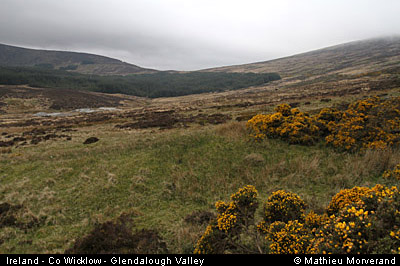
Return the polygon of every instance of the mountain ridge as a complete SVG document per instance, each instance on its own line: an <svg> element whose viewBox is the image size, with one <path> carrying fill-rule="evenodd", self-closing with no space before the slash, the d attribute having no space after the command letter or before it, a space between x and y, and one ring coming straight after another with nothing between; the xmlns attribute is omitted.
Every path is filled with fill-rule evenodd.
<svg viewBox="0 0 400 266"><path fill-rule="evenodd" d="M83 74L112 75L123 75L141 73L153 73L157 71L153 69L142 68L136 65L124 62L118 59L108 57L101 55L79 52L64 51L50 50L34 49L15 46L0 43L0 66L25 67L37 67L66 70Z"/></svg>
<svg viewBox="0 0 400 266"><path fill-rule="evenodd" d="M400 35L393 36L381 37L353 41L334 45L300 53L269 60L233 65L214 67L192 71L163 71L166 72L252 72L258 73L273 72L280 72L284 77L304 69L308 67L310 70L321 67L321 63L308 65L310 60L317 59L326 63L331 63L328 70L332 70L332 65L337 64L334 68L340 68L338 61L345 59L349 63L354 57L354 53L359 57L365 58L371 56L371 46L381 56L380 60L386 58L400 55ZM120 75L149 73L153 73L161 70L158 70L145 68L113 58L101 55L82 52L64 51L54 50L34 49L4 44L0 43L0 66L28 66L51 67L58 69L85 74L112 75ZM348 54L353 54L353 58L346 58ZM297 59L302 58L300 62ZM326 65L322 68L326 69Z"/></svg>
<svg viewBox="0 0 400 266"><path fill-rule="evenodd" d="M374 59L387 65L389 59L394 63L400 63L400 36L395 36L374 38L343 43L314 50L288 56L265 61L205 69L202 71L219 72L253 72L257 73L270 72L272 68L283 77L296 76L301 72L302 75L307 74L311 74L315 75L317 69L323 74L330 72L341 71L345 70L349 72L353 71L363 63L372 63L379 68L382 67L371 61Z"/></svg>

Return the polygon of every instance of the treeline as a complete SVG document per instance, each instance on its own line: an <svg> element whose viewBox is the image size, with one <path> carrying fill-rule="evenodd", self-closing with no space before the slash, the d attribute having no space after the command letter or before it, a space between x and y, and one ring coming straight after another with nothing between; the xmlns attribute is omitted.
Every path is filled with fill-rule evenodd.
<svg viewBox="0 0 400 266"><path fill-rule="evenodd" d="M190 72L186 73L166 72L158 72L150 74L134 74L126 76L108 76L88 75L68 72L63 70L56 70L39 67L0 67L0 84L9 85L16 85L27 84L33 87L40 87L69 89L86 90L107 93L121 93L131 95L154 98L159 97L170 97L209 92L219 92L229 90L234 90L267 83L275 80L279 80L280 76L275 73L265 73L261 74L253 73L235 73L213 72Z"/></svg>

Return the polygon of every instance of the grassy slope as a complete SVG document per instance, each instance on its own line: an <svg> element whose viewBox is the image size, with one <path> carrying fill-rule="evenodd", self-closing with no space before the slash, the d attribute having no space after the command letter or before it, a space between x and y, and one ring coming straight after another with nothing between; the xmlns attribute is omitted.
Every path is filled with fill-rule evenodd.
<svg viewBox="0 0 400 266"><path fill-rule="evenodd" d="M1 253L29 253L62 252L73 244L74 239L87 233L95 223L115 218L123 212L131 213L137 228L158 229L166 241L170 252L191 252L194 244L206 226L191 225L184 222L184 218L195 210L212 210L216 200L225 200L240 187L247 184L254 184L260 193L260 200L265 199L272 190L286 189L301 195L312 209L322 209L334 194L343 188L349 188L355 185L372 185L377 182L384 183L379 176L384 170L393 166L400 158L400 151L378 152L368 152L364 154L353 154L337 153L322 145L310 147L291 145L278 141L272 140L257 144L249 141L243 124L233 122L219 126L163 131L132 131L128 133L114 130L103 125L84 129L75 135L72 142L55 142L43 143L35 147L22 147L1 155L0 172L2 183L0 190L0 202L25 205L25 214L30 213L45 221L41 226L26 231L10 227L0 228L0 237L4 242L0 247ZM95 134L100 138L99 142L85 147L81 142L91 134Z"/></svg>
<svg viewBox="0 0 400 266"><path fill-rule="evenodd" d="M393 36L395 37L379 38L351 42L333 46L295 55L262 62L206 69L206 71L243 72L253 72L257 73L270 72L274 71L280 74L282 78L299 79L318 77L326 75L343 74L356 74L373 71L377 71L394 67L398 67L400 57L399 53L400 49L400 36Z"/></svg>

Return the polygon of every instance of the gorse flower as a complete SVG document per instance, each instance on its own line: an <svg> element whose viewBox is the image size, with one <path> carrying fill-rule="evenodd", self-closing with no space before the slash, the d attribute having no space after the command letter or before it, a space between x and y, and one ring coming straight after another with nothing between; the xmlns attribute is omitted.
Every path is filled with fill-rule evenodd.
<svg viewBox="0 0 400 266"><path fill-rule="evenodd" d="M213 242L212 239L213 233L215 229L215 227L211 225L208 225L204 233L197 243L194 252L196 254L212 254L214 250L211 244Z"/></svg>
<svg viewBox="0 0 400 266"><path fill-rule="evenodd" d="M329 218L327 214L320 215L316 214L312 209L305 217L305 221L304 223L306 227L313 231L316 231L316 229L326 224Z"/></svg>
<svg viewBox="0 0 400 266"><path fill-rule="evenodd" d="M344 189L342 190L333 197L327 208L327 212L329 216L336 213L348 205L352 204L361 200L361 198L371 192L371 189L370 189L366 187L360 187L356 186L351 189Z"/></svg>
<svg viewBox="0 0 400 266"><path fill-rule="evenodd" d="M276 107L276 113L264 115L260 114L255 116L247 122L247 128L251 130L251 135L255 140L259 141L267 137L272 138L278 138L283 139L292 144L312 144L316 139L319 133L319 128L315 123L314 119L307 114L301 112L296 108L291 109L289 105L285 104L282 104Z"/></svg>
<svg viewBox="0 0 400 266"><path fill-rule="evenodd" d="M395 179L400 180L400 164L398 164L393 168L395 169L385 171L383 175L383 178L390 179Z"/></svg>
<svg viewBox="0 0 400 266"><path fill-rule="evenodd" d="M304 214L306 205L304 201L297 195L293 193L280 190L277 191L272 193L265 203L264 209L265 221L271 222L278 221L287 222L291 220L304 220Z"/></svg>
<svg viewBox="0 0 400 266"><path fill-rule="evenodd" d="M318 253L327 254L360 254L383 253L400 253L400 193L397 187L388 187L378 184L371 188L365 187L356 187L340 191L334 196L323 214L318 214L311 210L306 213L306 206L303 200L296 194L280 190L273 192L264 204L264 214L260 222L255 223L254 218L257 193L253 186L248 186L240 189L231 196L231 202L227 203L220 201L215 204L219 216L209 224L203 235L196 244L195 253L249 252L267 252L273 254L299 254L303 253L314 254ZM265 250L261 248L260 239L264 241ZM369 105L360 105L364 108L369 108ZM249 249L253 243L254 249Z"/></svg>
<svg viewBox="0 0 400 266"><path fill-rule="evenodd" d="M286 223L280 222L275 222L271 224L267 233L266 239L270 242L269 248L270 254L298 254L311 253L311 236L308 230L303 226L305 225L296 220L291 220Z"/></svg>
<svg viewBox="0 0 400 266"><path fill-rule="evenodd" d="M357 101L349 105L347 109L342 112L341 119L331 123L329 127L329 132L325 139L327 143L332 145L337 148L341 148L345 150L370 149L385 149L398 143L400 136L398 130L400 123L399 117L400 99L399 97L383 100L378 97L374 97Z"/></svg>
<svg viewBox="0 0 400 266"><path fill-rule="evenodd" d="M301 112L296 108L291 109L288 104L281 104L275 108L276 113L270 114L260 114L255 116L247 122L247 127L250 131L253 138L258 141L268 138L278 138L287 141L291 144L312 144L319 140L323 140L328 144L336 148L348 151L354 151L360 149L384 149L399 144L400 140L400 97L383 100L378 97L372 97L367 99L357 101L349 105L346 110L340 111L334 108L323 108L318 114L311 116L306 113Z"/></svg>
<svg viewBox="0 0 400 266"><path fill-rule="evenodd" d="M235 193L231 195L231 200L240 206L242 205L244 206L248 205L251 206L257 203L256 202L256 201L258 193L254 186L250 185L247 186L242 188L241 188Z"/></svg>
<svg viewBox="0 0 400 266"><path fill-rule="evenodd" d="M339 210L330 216L329 222L322 227L316 236L320 240L316 241L319 252L332 253L348 253L359 254L382 253L397 253L400 242L396 235L399 229L400 213L400 195L397 187L388 187L378 184L375 187L369 188L347 190L346 193L339 192L340 195L333 197L332 202L345 195L349 195L353 192L356 192L354 197L359 199L351 203L347 203ZM335 205L331 202L330 206Z"/></svg>
<svg viewBox="0 0 400 266"><path fill-rule="evenodd" d="M238 217L238 210L237 206L235 202L231 202L227 205L225 205L225 207L222 212L218 215L217 221L218 229L225 232L229 232L231 230L235 228ZM221 207L220 210L222 210Z"/></svg>
<svg viewBox="0 0 400 266"><path fill-rule="evenodd" d="M258 205L257 199L258 193L254 186L249 185L239 189L236 193L231 195L231 201L229 202L217 201L215 205L216 210L218 213L216 220L212 221L201 238L199 240L196 245L194 252L198 254L207 253L220 253L221 248L225 248L232 239L240 238L240 235L247 225L253 223L254 214Z"/></svg>

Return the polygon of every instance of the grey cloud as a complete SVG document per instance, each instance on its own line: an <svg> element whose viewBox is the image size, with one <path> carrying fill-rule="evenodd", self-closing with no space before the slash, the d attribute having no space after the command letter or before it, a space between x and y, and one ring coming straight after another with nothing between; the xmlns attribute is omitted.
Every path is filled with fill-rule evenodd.
<svg viewBox="0 0 400 266"><path fill-rule="evenodd" d="M262 0L231 1L225 0L142 0L71 0L65 1L43 0L2 0L0 12L0 42L36 48L76 51L98 53L145 67L164 69L191 70L217 66L262 61L349 41L392 34L400 34L400 18L397 13L400 8L400 1L396 0L379 1L375 0L343 0L329 1L307 0L303 1L291 0L270 1Z"/></svg>

